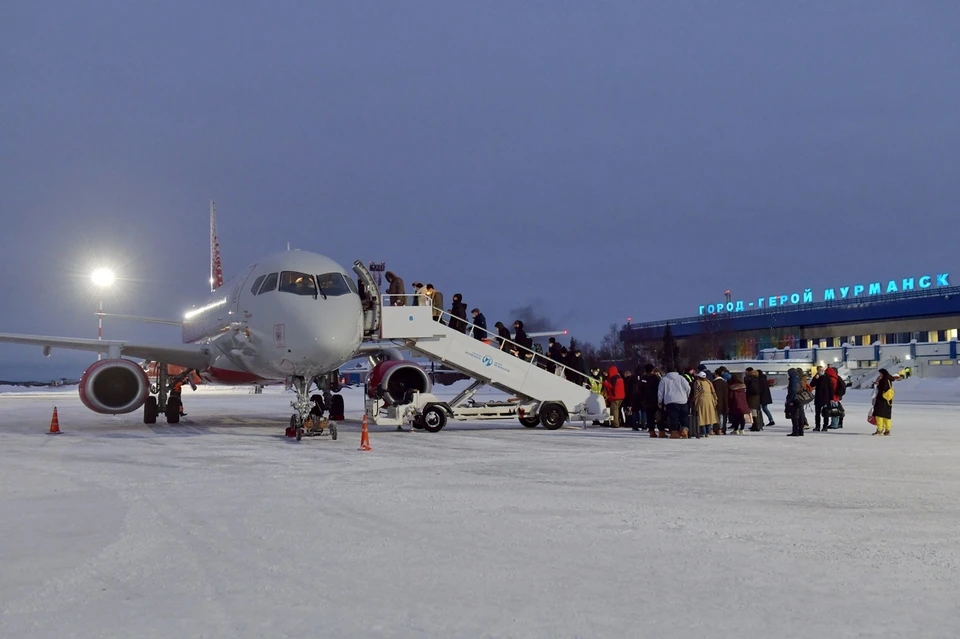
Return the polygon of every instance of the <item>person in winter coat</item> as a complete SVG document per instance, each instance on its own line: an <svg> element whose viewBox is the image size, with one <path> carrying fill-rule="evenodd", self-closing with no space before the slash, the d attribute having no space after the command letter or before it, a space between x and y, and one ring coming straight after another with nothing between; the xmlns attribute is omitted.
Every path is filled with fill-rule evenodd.
<svg viewBox="0 0 960 639"><path fill-rule="evenodd" d="M639 388L641 407L644 413L647 428L651 438L657 437L659 432L659 437L666 438L667 434L663 426L663 419L658 420L657 415L659 411L659 399L658 395L661 378L652 364L647 364L644 369L644 373L640 381Z"/></svg>
<svg viewBox="0 0 960 639"><path fill-rule="evenodd" d="M642 367L638 365L632 377L633 382L632 389L628 389L627 400L629 404L632 416L631 425L634 431L638 431L642 428L646 429L646 416L643 409L642 394L642 380L644 372Z"/></svg>
<svg viewBox="0 0 960 639"><path fill-rule="evenodd" d="M620 411L621 405L626 396L625 382L617 367L612 365L608 368L607 378L603 383L603 394L607 401L613 423L613 428L620 428L621 424L621 415Z"/></svg>
<svg viewBox="0 0 960 639"><path fill-rule="evenodd" d="M513 340L520 348L513 353L518 357L527 361L531 361L533 357L533 340L527 336L522 320L516 320L514 323L515 334Z"/></svg>
<svg viewBox="0 0 960 639"><path fill-rule="evenodd" d="M718 434L727 435L728 411L728 384L723 375L722 371L718 369L715 373L713 384L717 398L718 428Z"/></svg>
<svg viewBox="0 0 960 639"><path fill-rule="evenodd" d="M804 435L803 427L804 423L804 407L796 402L796 396L800 391L805 389L805 385L802 380L800 369L793 368L788 371L788 383L785 406L785 413L790 416L792 424L792 432L788 435L796 437Z"/></svg>
<svg viewBox="0 0 960 639"><path fill-rule="evenodd" d="M561 354L561 346L553 336L548 339L547 357L552 361L547 364L547 371L558 375L562 374L562 368L555 365L553 362L563 362L563 358Z"/></svg>
<svg viewBox="0 0 960 639"><path fill-rule="evenodd" d="M842 402L844 396L847 388L847 384L840 376L837 370L837 382L835 390L835 394L837 398L837 405L839 414L837 428L843 429L845 411Z"/></svg>
<svg viewBox="0 0 960 639"><path fill-rule="evenodd" d="M882 435L889 436L891 433L892 411L892 403L894 398L893 379L889 372L885 369L879 369L879 377L876 383L876 394L873 406L873 416L877 423L877 429L874 435Z"/></svg>
<svg viewBox="0 0 960 639"><path fill-rule="evenodd" d="M830 379L825 372L823 366L817 366L817 371L811 381L814 393L815 423L814 431L821 431L821 418L825 408L829 405L832 398L832 391ZM824 427L826 427L826 421L824 418Z"/></svg>
<svg viewBox="0 0 960 639"><path fill-rule="evenodd" d="M837 429L840 424L840 418L842 410L842 406L840 402L840 398L842 391L838 388L845 383L839 377L837 370L832 367L828 367L826 371L826 376L829 381L830 387L830 402L825 412L831 418L828 426L825 422L822 432L826 432L830 429Z"/></svg>
<svg viewBox="0 0 960 639"><path fill-rule="evenodd" d="M566 379L575 383L590 386L587 378L585 364L583 359L581 350L577 348L572 350L568 355L566 362L567 366L565 373Z"/></svg>
<svg viewBox="0 0 960 639"><path fill-rule="evenodd" d="M451 317L449 324L450 328L459 332L464 333L467 325L466 320L466 306L462 300L462 296L459 292L453 295L452 308L449 310Z"/></svg>
<svg viewBox="0 0 960 639"><path fill-rule="evenodd" d="M760 406L762 411L766 416L769 422L765 425L769 427L775 425L774 418L770 411L769 407L773 402L768 379L764 372L758 369L757 372L760 384ZM762 421L763 415L760 416Z"/></svg>
<svg viewBox="0 0 960 639"><path fill-rule="evenodd" d="M555 372L556 375L569 379L567 365L570 358L570 353L566 347L561 346L559 353L559 362L563 364L563 366L558 366Z"/></svg>
<svg viewBox="0 0 960 639"><path fill-rule="evenodd" d="M443 320L443 294L434 288L432 284L428 283L426 286L426 293L431 300L433 311L433 319L442 324L446 324Z"/></svg>
<svg viewBox="0 0 960 639"><path fill-rule="evenodd" d="M746 387L746 394L748 405L750 409L751 424L750 431L759 431L763 429L763 422L760 413L760 406L761 392L759 376L756 370L752 368L747 368L744 383Z"/></svg>
<svg viewBox="0 0 960 639"><path fill-rule="evenodd" d="M414 286L415 292L415 299L418 305L423 306L432 306L432 291L428 291L426 285L417 281Z"/></svg>
<svg viewBox="0 0 960 639"><path fill-rule="evenodd" d="M480 311L478 308L473 308L471 312L473 319L473 323L472 334L475 339L480 340L489 340L490 338L487 332L487 325L485 316Z"/></svg>
<svg viewBox="0 0 960 639"><path fill-rule="evenodd" d="M505 326L502 322L498 321L495 325L500 344L500 350L510 350L512 346L507 343L512 339L510 331Z"/></svg>
<svg viewBox="0 0 960 639"><path fill-rule="evenodd" d="M739 374L733 374L728 384L728 407L732 432L735 434L743 434L746 421L746 416L751 414L746 394L746 386L743 382Z"/></svg>
<svg viewBox="0 0 960 639"><path fill-rule="evenodd" d="M406 304L404 283L402 279L398 277L391 271L387 271L384 276L388 283L386 294L394 297L388 297L390 300L390 306L403 306Z"/></svg>
<svg viewBox="0 0 960 639"><path fill-rule="evenodd" d="M691 390L690 386L686 379L675 370L671 370L660 381L658 387L658 402L666 412L670 438L674 439L679 438L685 439L689 437L688 422L688 403Z"/></svg>
<svg viewBox="0 0 960 639"><path fill-rule="evenodd" d="M718 424L719 420L717 412L718 399L712 382L708 379L706 371L699 371L695 382L693 393L698 426L697 437L708 437L712 429L713 434L719 434Z"/></svg>
<svg viewBox="0 0 960 639"><path fill-rule="evenodd" d="M634 414L632 408L632 398L636 390L638 378L634 376L633 371L627 369L621 374L624 384L624 399L622 400L620 412L621 414L621 424L628 424L634 427Z"/></svg>

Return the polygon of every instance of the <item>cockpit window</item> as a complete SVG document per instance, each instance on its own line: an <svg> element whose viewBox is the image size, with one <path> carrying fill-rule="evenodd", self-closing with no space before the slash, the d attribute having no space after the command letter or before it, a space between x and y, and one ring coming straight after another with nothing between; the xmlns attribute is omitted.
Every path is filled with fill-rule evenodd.
<svg viewBox="0 0 960 639"><path fill-rule="evenodd" d="M326 296L338 296L350 293L351 289L348 283L349 281L341 273L334 272L318 275L317 280L321 293Z"/></svg>
<svg viewBox="0 0 960 639"><path fill-rule="evenodd" d="M266 292L272 291L276 289L278 280L278 273L271 273L266 277L257 294L263 294Z"/></svg>
<svg viewBox="0 0 960 639"><path fill-rule="evenodd" d="M359 295L359 291L357 285L353 280L349 278L345 278L351 291L355 294Z"/></svg>
<svg viewBox="0 0 960 639"><path fill-rule="evenodd" d="M265 274L259 276L255 281L251 288L251 292L253 295L257 295L260 287L262 283L266 276Z"/></svg>
<svg viewBox="0 0 960 639"><path fill-rule="evenodd" d="M286 271L281 273L280 280L280 291L307 296L318 296L317 287L313 275L297 272Z"/></svg>

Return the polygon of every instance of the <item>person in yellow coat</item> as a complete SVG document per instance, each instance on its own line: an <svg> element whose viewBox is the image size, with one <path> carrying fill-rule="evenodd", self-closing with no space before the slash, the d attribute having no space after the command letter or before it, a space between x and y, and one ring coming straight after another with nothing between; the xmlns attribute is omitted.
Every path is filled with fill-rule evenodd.
<svg viewBox="0 0 960 639"><path fill-rule="evenodd" d="M879 373L880 375L876 383L877 390L873 407L873 416L876 421L877 429L874 435L890 435L891 431L892 411L892 403L894 398L893 379L889 372L885 369L880 369Z"/></svg>
<svg viewBox="0 0 960 639"><path fill-rule="evenodd" d="M717 411L718 399L713 384L707 377L707 373L702 371L697 374L697 378L693 385L694 411L697 417L696 438L708 437L711 431L715 434L719 434L718 426L719 420Z"/></svg>

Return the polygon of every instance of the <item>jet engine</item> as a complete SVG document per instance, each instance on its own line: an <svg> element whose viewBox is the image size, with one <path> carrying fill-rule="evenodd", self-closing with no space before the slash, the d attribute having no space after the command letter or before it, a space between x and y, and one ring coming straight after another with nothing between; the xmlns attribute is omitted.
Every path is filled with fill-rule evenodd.
<svg viewBox="0 0 960 639"><path fill-rule="evenodd" d="M82 403L92 411L103 414L121 414L133 412L143 405L150 391L150 383L144 370L135 362L125 359L105 359L96 362L87 368L80 379L79 393Z"/></svg>
<svg viewBox="0 0 960 639"><path fill-rule="evenodd" d="M415 363L405 360L389 360L378 363L367 378L367 392L370 397L383 399L387 404L403 405L410 402L409 395L412 391L427 392L432 391L432 384L425 370Z"/></svg>

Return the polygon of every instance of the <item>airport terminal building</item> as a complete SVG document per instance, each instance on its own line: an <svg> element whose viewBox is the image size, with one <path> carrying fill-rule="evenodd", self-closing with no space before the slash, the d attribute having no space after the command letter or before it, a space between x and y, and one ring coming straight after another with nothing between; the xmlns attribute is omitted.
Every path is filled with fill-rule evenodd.
<svg viewBox="0 0 960 639"><path fill-rule="evenodd" d="M949 273L933 274L833 288L815 293L811 290L747 300L735 300L727 293L723 300L699 306L697 314L688 317L625 325L620 335L628 349L650 352L660 348L668 325L679 346L681 362L712 360L792 360L799 363L842 365L851 370L884 367L888 364L910 362L911 372L924 377L960 377L957 349L958 330L960 326L960 286L951 286Z"/></svg>

